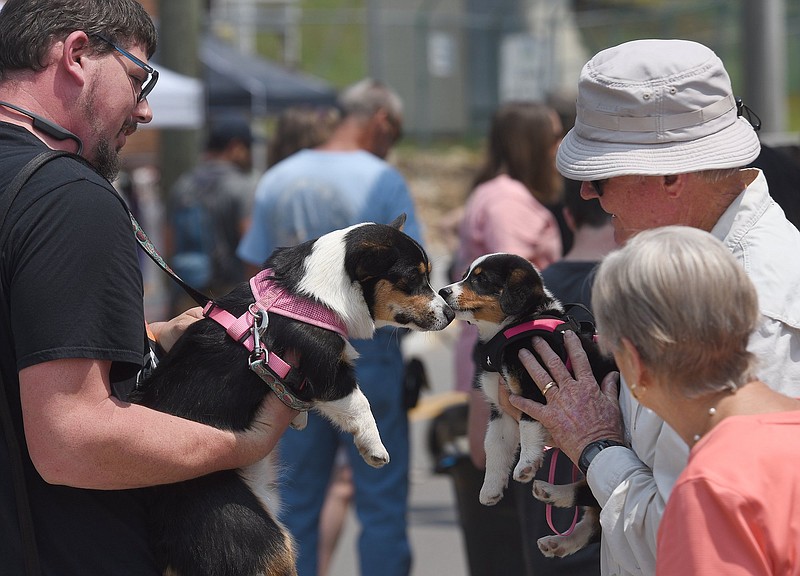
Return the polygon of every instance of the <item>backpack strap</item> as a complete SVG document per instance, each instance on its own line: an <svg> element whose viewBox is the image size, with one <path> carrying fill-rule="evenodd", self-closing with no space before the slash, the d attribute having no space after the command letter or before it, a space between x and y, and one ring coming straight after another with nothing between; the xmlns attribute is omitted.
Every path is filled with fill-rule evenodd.
<svg viewBox="0 0 800 576"><path fill-rule="evenodd" d="M0 230L4 229L6 217L11 205L21 189L30 177L41 167L48 162L59 157L68 156L88 166L86 162L82 157L67 151L55 150L48 150L35 157L21 170L10 184L0 199ZM124 199L116 192L115 197L120 201L130 218L135 237L140 246L154 262L176 282L201 306L204 306L212 299L182 280L171 268L160 254L141 226L131 212ZM0 246L4 245L8 232L4 230L0 235Z"/></svg>

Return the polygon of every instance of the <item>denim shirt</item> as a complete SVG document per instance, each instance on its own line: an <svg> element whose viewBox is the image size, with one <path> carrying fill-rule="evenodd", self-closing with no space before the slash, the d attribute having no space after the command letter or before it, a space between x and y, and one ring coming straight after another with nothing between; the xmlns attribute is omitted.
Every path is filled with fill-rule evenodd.
<svg viewBox="0 0 800 576"><path fill-rule="evenodd" d="M670 491L687 462L689 448L678 435L653 412L637 403L625 385L620 386L620 407L632 448L612 447L599 453L588 470L587 479L594 494L602 506L601 574L618 576L655 574L655 559L657 531ZM770 196L764 175L759 171L758 175L725 211L710 233L722 240L744 267L757 289L763 322L750 339L749 348L759 359L757 375L773 388L791 396L800 397L800 299L797 295L800 284L800 233L786 218L782 210Z"/></svg>

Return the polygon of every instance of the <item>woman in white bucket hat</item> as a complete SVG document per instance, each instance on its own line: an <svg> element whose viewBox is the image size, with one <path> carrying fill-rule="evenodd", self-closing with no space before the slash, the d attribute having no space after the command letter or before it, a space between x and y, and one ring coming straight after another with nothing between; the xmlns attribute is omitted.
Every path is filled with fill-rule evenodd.
<svg viewBox="0 0 800 576"><path fill-rule="evenodd" d="M580 191L585 199L598 197L605 211L612 214L617 241L623 243L639 231L675 224L706 230L723 242L741 264L757 288L761 318L759 326L747 347L758 359L757 375L772 388L791 396L800 396L800 297L800 234L769 195L766 179L759 170L743 168L759 155L760 145L753 125L741 115L750 111L735 99L728 75L721 60L706 46L685 40L637 40L601 51L584 66L579 80L576 123L558 148L557 165L561 174L584 182ZM549 395L546 407L512 395L511 402L549 428L556 444L587 471L588 483L602 507L601 573L620 575L655 573L656 533L671 487L685 465L689 449L683 440L656 415L639 404L626 386L607 385L601 391L591 377L574 379L554 361L547 382L554 381L560 388ZM536 372L535 360L527 359L532 375ZM766 470L752 470L752 474L770 473Z"/></svg>

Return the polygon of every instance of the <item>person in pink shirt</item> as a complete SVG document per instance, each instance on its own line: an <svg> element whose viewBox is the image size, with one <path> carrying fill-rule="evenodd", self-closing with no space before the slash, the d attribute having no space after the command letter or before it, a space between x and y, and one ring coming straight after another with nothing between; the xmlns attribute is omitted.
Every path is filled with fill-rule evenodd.
<svg viewBox="0 0 800 576"><path fill-rule="evenodd" d="M756 289L742 266L717 238L696 228L671 226L638 233L623 248L604 259L593 285L593 302L602 350L614 356L630 392L642 406L653 411L672 427L690 448L688 464L673 487L657 532L656 575L800 575L800 422L800 400L776 392L759 379L757 358L746 346L760 319ZM541 388L554 379L565 383L549 394L548 402L558 402L559 395L570 394L568 383L552 372L550 377L529 353L522 359ZM579 381L589 370L577 338L566 341ZM553 352L534 345L551 371ZM611 384L603 392L613 395L617 388ZM520 408L525 403L513 400Z"/></svg>

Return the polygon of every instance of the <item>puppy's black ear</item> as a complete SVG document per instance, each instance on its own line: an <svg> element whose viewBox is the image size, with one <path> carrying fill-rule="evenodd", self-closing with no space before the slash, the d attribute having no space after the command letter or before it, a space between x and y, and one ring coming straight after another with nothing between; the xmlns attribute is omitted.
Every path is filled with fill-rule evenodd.
<svg viewBox="0 0 800 576"><path fill-rule="evenodd" d="M352 268L353 276L356 280L361 282L366 281L374 277L384 275L391 267L397 259L396 249L392 245L388 244L365 243L360 251L358 256L355 260L353 270Z"/></svg>
<svg viewBox="0 0 800 576"><path fill-rule="evenodd" d="M537 300L544 301L544 291L541 279L535 270L530 270L515 268L508 276L507 282L500 296L500 304L502 311L508 315L516 315L534 308Z"/></svg>
<svg viewBox="0 0 800 576"><path fill-rule="evenodd" d="M397 217L394 221L389 224L392 227L402 231L405 222L407 217L406 213L402 213L401 215Z"/></svg>

